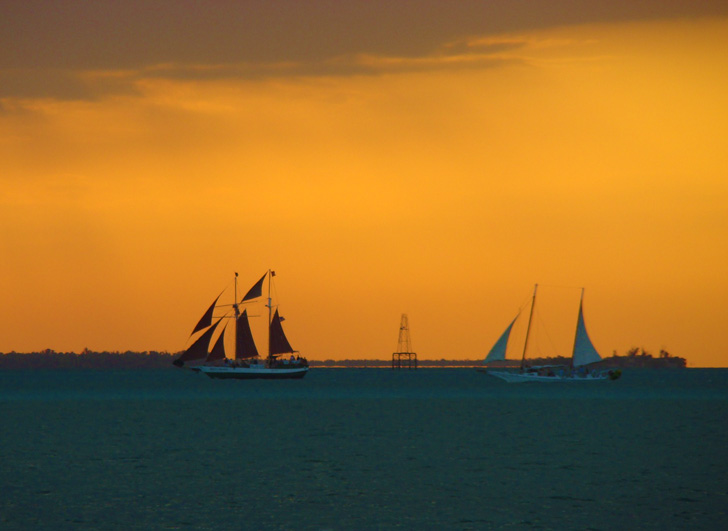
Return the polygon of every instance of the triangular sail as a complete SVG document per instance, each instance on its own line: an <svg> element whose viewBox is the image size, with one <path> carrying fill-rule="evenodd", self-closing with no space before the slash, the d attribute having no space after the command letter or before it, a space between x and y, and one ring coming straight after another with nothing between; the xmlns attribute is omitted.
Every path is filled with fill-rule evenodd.
<svg viewBox="0 0 728 531"><path fill-rule="evenodd" d="M287 339L281 325L281 320L278 313L278 310L276 310L270 324L269 333L269 355L274 356L285 353L292 353L294 351Z"/></svg>
<svg viewBox="0 0 728 531"><path fill-rule="evenodd" d="M600 361L602 358L596 350L589 337L586 329L583 314L582 305L580 304L577 328L574 346L573 359L573 365L577 367Z"/></svg>
<svg viewBox="0 0 728 531"><path fill-rule="evenodd" d="M212 323L214 309L219 298L222 294L222 291L201 318L190 335L194 334L198 331L210 326Z"/></svg>
<svg viewBox="0 0 728 531"><path fill-rule="evenodd" d="M247 314L247 310L244 310L242 314L238 317L236 324L236 336L235 359L245 359L258 357L258 353L252 334Z"/></svg>
<svg viewBox="0 0 728 531"><path fill-rule="evenodd" d="M222 320L221 318L198 338L178 359L173 362L176 365L181 367L185 362L190 361L203 359L207 358L209 345L215 330Z"/></svg>
<svg viewBox="0 0 728 531"><path fill-rule="evenodd" d="M207 357L206 361L209 362L224 360L226 358L225 353L224 343L224 339L226 328L225 328L218 338L215 344Z"/></svg>
<svg viewBox="0 0 728 531"><path fill-rule="evenodd" d="M500 337L490 350L484 361L486 363L491 361L502 360L506 360L506 349L512 327L519 315L517 315L502 334Z"/></svg>
<svg viewBox="0 0 728 531"><path fill-rule="evenodd" d="M247 293L243 298L242 301L250 300L262 296L262 289L263 283L268 273L266 272L260 279Z"/></svg>

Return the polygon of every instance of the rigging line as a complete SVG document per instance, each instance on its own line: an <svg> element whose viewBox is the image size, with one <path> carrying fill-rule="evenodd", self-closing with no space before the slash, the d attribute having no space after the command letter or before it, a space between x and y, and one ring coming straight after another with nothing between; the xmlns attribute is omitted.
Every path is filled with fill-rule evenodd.
<svg viewBox="0 0 728 531"><path fill-rule="evenodd" d="M221 293L221 295L227 291L234 282L234 278L233 280L229 281L228 282L220 293ZM216 304L216 308L218 306L233 306L230 304Z"/></svg>
<svg viewBox="0 0 728 531"><path fill-rule="evenodd" d="M518 313L519 313L525 309L531 302L533 297L531 296L533 295L530 295L523 299L518 309Z"/></svg>
<svg viewBox="0 0 728 531"><path fill-rule="evenodd" d="M540 313L537 313L536 318L540 325L540 329L543 330L543 333L546 337L547 341L550 345L552 354L554 357L559 355L554 342L549 334L546 324L541 317ZM537 334L537 348L540 342Z"/></svg>
<svg viewBox="0 0 728 531"><path fill-rule="evenodd" d="M516 318L518 318L523 311L530 303L533 297L529 295L528 297L524 298L520 305L518 307L516 314Z"/></svg>
<svg viewBox="0 0 728 531"><path fill-rule="evenodd" d="M531 304L532 300L532 296L527 296L529 297L524 298L517 310L516 316L515 317L519 322L520 324L521 319L519 319L519 318L521 314L525 309L527 307Z"/></svg>

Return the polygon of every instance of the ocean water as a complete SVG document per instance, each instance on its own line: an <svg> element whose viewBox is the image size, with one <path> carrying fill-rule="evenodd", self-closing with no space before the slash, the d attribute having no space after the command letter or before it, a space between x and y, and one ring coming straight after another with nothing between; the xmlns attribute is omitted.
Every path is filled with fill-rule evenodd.
<svg viewBox="0 0 728 531"><path fill-rule="evenodd" d="M728 529L728 370L627 370L620 381L579 384L508 384L470 369L389 370L385 369L314 369L301 381L220 381L173 368L162 371L0 371L0 529L280 529L284 530L451 529Z"/></svg>

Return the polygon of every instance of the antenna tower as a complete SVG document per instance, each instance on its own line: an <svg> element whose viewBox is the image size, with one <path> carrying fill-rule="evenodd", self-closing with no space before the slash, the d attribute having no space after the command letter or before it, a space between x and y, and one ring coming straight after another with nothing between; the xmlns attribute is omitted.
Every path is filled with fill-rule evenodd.
<svg viewBox="0 0 728 531"><path fill-rule="evenodd" d="M404 365L409 369L417 369L417 357L416 353L412 352L411 345L407 314L402 314L399 332L397 352L393 353L392 358L392 369L402 369L404 359Z"/></svg>

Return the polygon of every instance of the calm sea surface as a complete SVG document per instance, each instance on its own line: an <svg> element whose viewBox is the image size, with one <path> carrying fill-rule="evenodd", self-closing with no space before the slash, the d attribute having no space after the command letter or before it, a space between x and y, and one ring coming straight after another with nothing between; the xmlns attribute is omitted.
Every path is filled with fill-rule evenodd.
<svg viewBox="0 0 728 531"><path fill-rule="evenodd" d="M314 369L301 381L217 381L181 369L133 371L0 371L0 529L434 529L728 529L728 370L627 370L620 381L579 384L508 384L470 369L433 369L397 372L386 369Z"/></svg>

